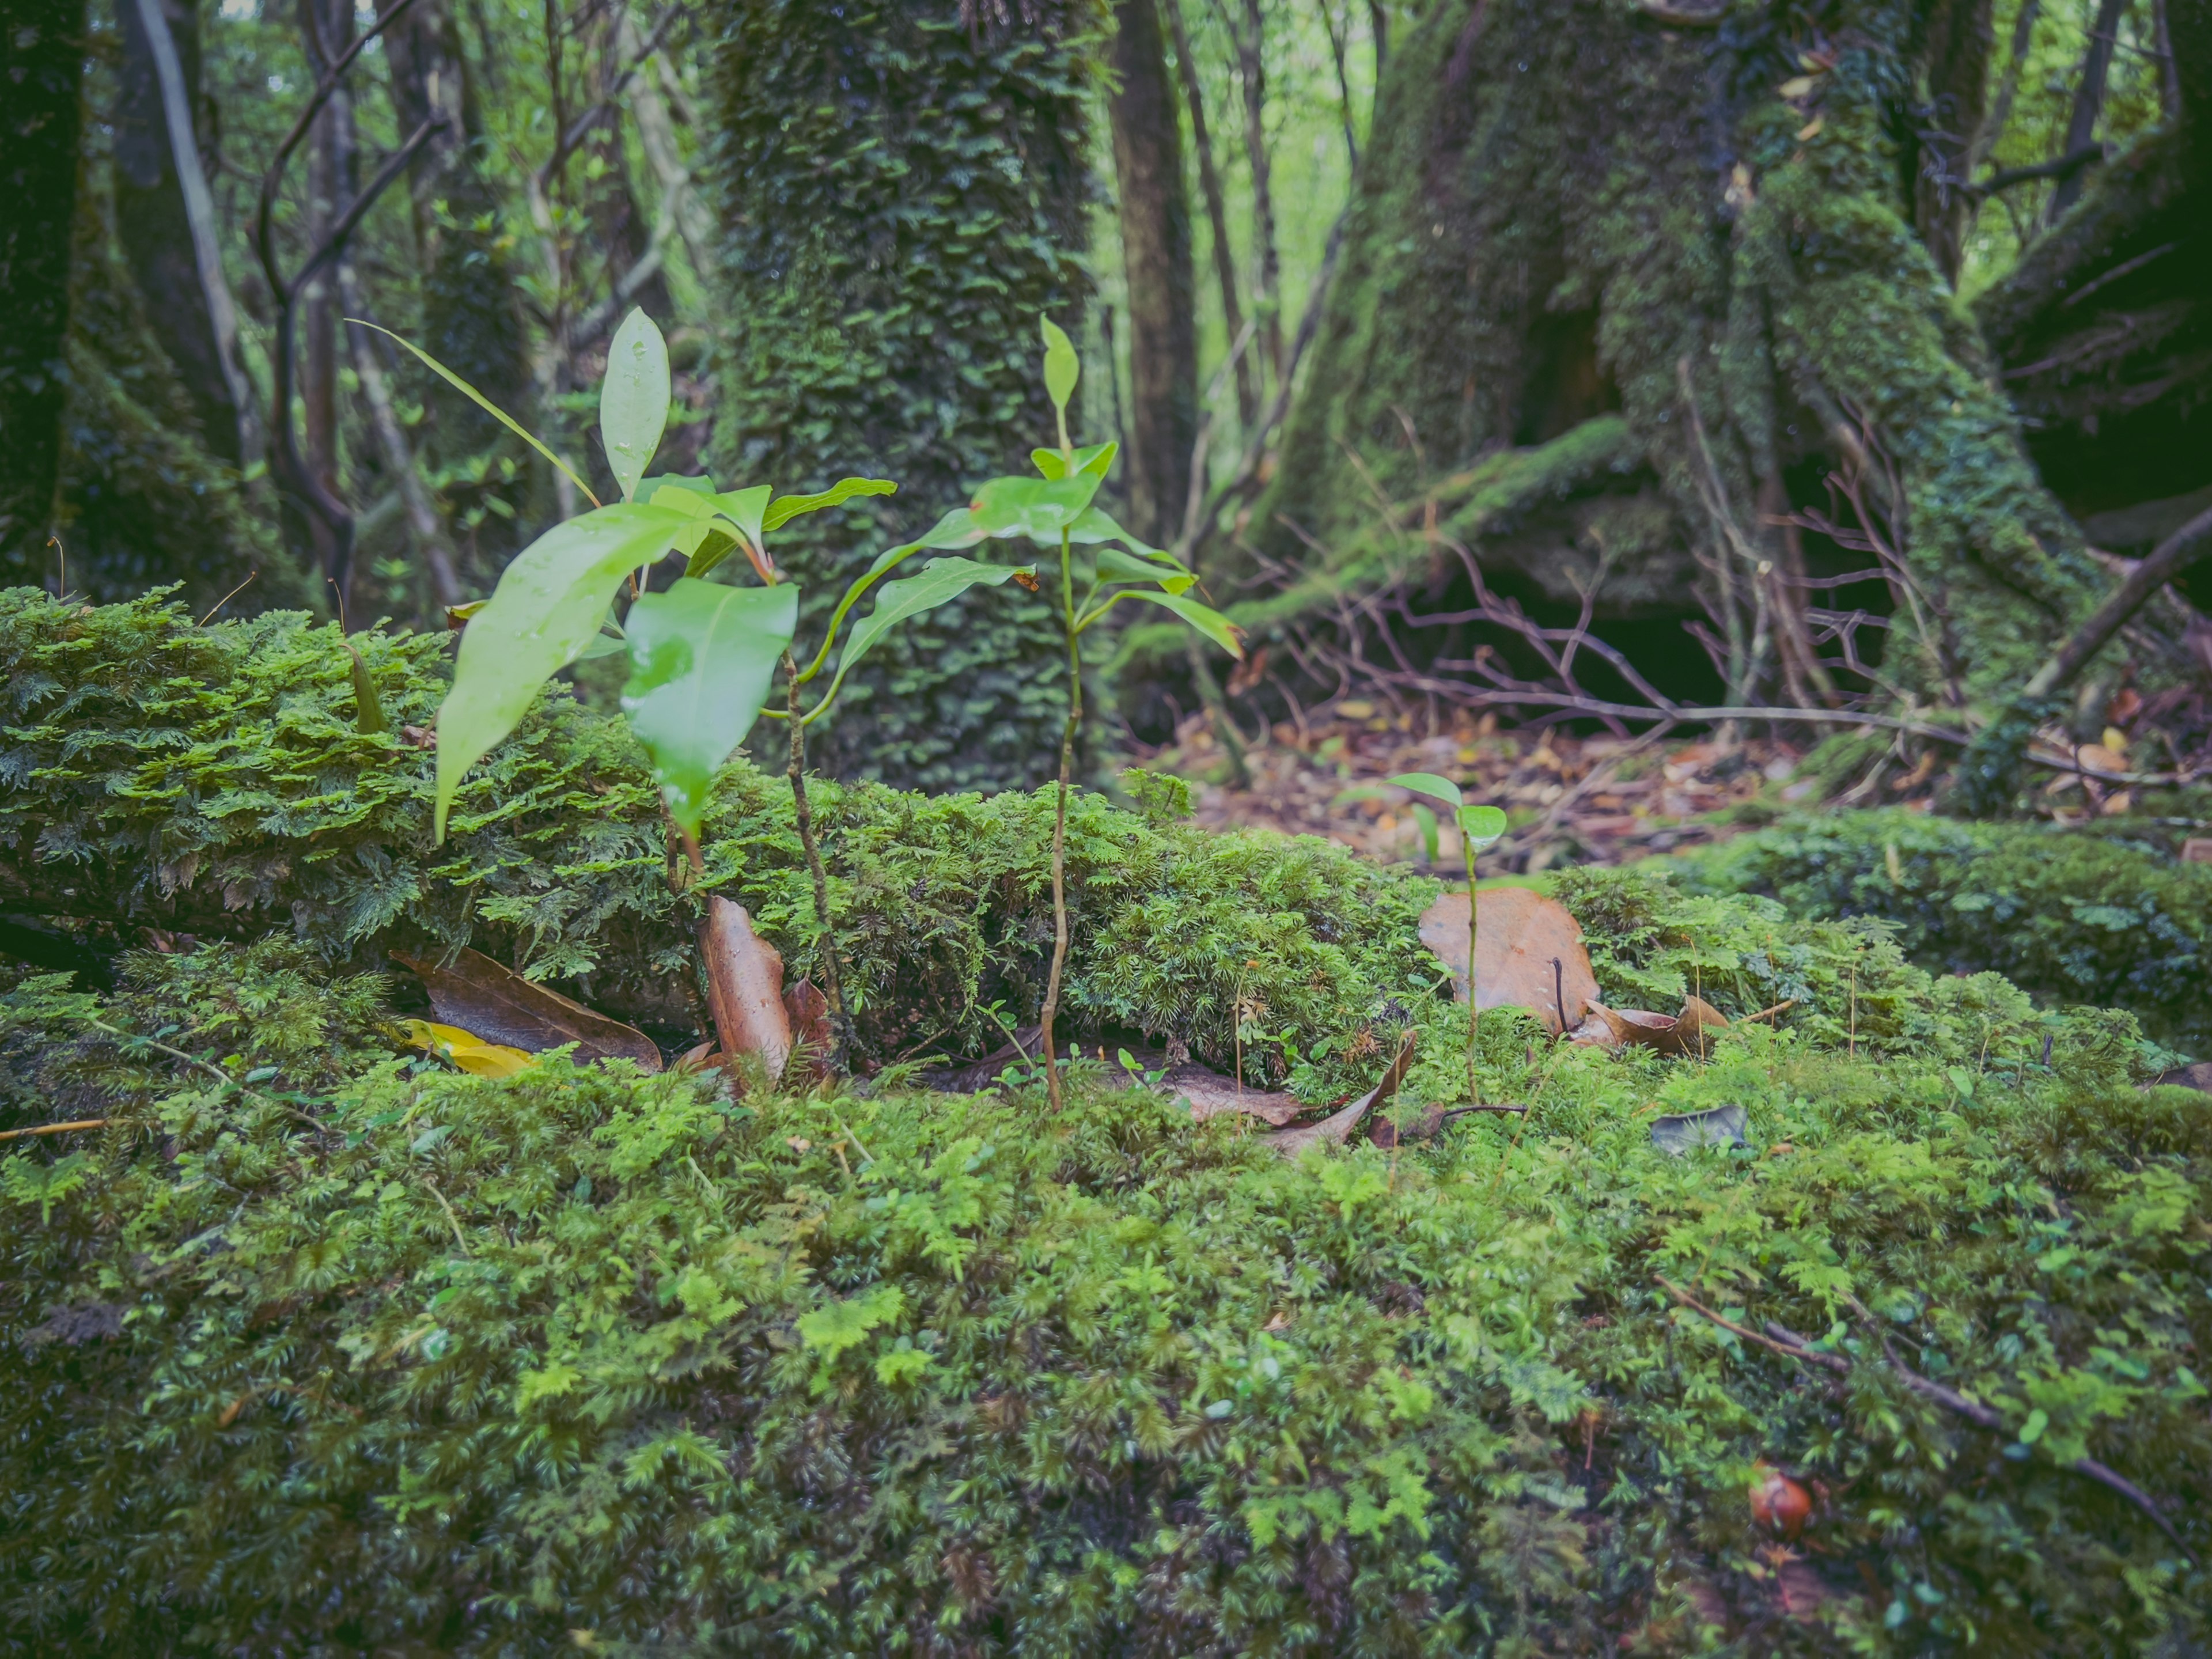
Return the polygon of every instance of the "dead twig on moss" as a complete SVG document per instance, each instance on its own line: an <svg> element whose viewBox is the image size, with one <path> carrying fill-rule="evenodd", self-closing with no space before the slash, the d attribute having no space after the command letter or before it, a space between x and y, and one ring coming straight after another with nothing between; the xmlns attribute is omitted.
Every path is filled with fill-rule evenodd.
<svg viewBox="0 0 2212 1659"><path fill-rule="evenodd" d="M99 1129L108 1126L112 1120L103 1119L84 1120L24 1127L0 1133L0 1141L10 1140L20 1138Z"/></svg>

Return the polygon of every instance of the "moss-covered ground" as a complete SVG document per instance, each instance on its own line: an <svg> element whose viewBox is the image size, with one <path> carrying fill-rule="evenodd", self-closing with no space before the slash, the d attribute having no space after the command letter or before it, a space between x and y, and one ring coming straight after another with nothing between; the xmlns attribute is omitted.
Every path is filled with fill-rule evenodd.
<svg viewBox="0 0 2212 1659"><path fill-rule="evenodd" d="M1485 1090L1528 1114L1459 1120L1436 1142L1281 1156L1237 1121L1201 1123L1091 1059L1060 1115L1020 1080L969 1097L918 1088L922 1057L991 1048L1036 994L1044 803L838 791L828 817L841 937L862 987L866 1082L732 1102L713 1079L548 1061L506 1082L461 1076L399 1044L385 944L462 938L689 1037L689 927L627 739L556 696L474 787L448 849L427 846L425 756L401 731L435 704L437 642L360 639L395 734L359 734L344 653L295 620L198 629L153 605L80 612L13 596L0 614L10 703L0 745L0 908L86 966L0 974L0 1131L95 1119L102 1127L0 1144L0 1652L909 1653L2191 1652L2211 1641L2212 1108L2203 1093L2139 1086L2171 1060L2127 1013L1915 966L1878 918L1818 916L1638 871L1559 873L1609 1002L1663 1008L1694 991L1735 1017L1790 1003L1692 1058L1555 1046L1521 1015L1485 1016ZM1190 830L1165 782L1139 787L1151 817L1086 797L1079 813L1078 1002L1085 1039L1173 1038L1328 1101L1370 1079L1400 1027L1419 1034L1406 1104L1450 1100L1463 1023L1412 935L1434 885L1311 842ZM803 967L807 932L781 782L738 765L710 829L708 868ZM1761 1459L1805 1486L1813 1514L1794 1540L1760 1528L1747 1497ZM1668 1156L1656 1117L1741 1106L1747 1145ZM2088 1455L2136 1486L2171 1529L2069 1464ZM1992 1431L1911 1386L1909 1370L1997 1414ZM1759 1346L1771 1321L1844 1369Z"/></svg>

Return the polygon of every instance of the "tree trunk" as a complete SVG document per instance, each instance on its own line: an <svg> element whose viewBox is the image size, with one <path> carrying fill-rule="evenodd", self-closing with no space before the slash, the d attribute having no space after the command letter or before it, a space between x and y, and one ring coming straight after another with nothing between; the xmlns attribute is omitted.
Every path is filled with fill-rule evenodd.
<svg viewBox="0 0 2212 1659"><path fill-rule="evenodd" d="M1224 194L1214 155L1206 113L1202 87L1178 0L1161 0L1174 36L1178 74L1188 103L1200 179L1207 210L1212 258L1223 312L1225 337L1232 349L1237 345L1243 325L1233 246L1229 234ZM1249 347L1237 354L1233 368L1241 428L1249 432L1258 416L1258 392L1253 371L1254 355Z"/></svg>
<svg viewBox="0 0 2212 1659"><path fill-rule="evenodd" d="M1113 64L1120 83L1109 100L1127 301L1131 368L1130 441L1127 463L1133 529L1159 544L1170 544L1181 530L1197 425L1197 379L1192 238L1176 100L1166 67L1157 0L1119 0Z"/></svg>
<svg viewBox="0 0 2212 1659"><path fill-rule="evenodd" d="M779 534L778 556L805 584L803 631L819 628L827 606L899 529L925 528L988 475L1030 471L1029 452L1054 430L1039 375L1041 312L1076 333L1090 286L1082 263L1092 185L1085 162L1098 9L1089 0L1044 0L966 13L958 0L840 11L805 0L721 0L714 90L731 337L724 351L715 475L796 491L864 471L900 482L892 501L801 520ZM826 769L933 789L1034 786L1052 777L1065 708L1060 631L1046 606L989 589L956 600L878 646L810 746Z"/></svg>
<svg viewBox="0 0 2212 1659"><path fill-rule="evenodd" d="M174 366L197 416L203 439L213 453L234 467L244 462L243 420L222 337L207 304L157 63L136 0L125 0L116 8L122 49L114 118L113 164L118 236L155 337ZM196 115L200 106L200 56L197 11L191 0L160 0L175 50L187 109Z"/></svg>
<svg viewBox="0 0 2212 1659"><path fill-rule="evenodd" d="M1933 107L1978 118L1990 39L1980 0L1844 0L1823 15L1825 34L1722 29L1687 10L1589 0L1443 0L1393 40L1338 276L1306 386L1284 433L1273 483L1252 511L1248 534L1265 554L1310 569L1302 592L1245 601L1246 619L1284 628L1326 611L1348 586L1463 584L1455 545L1498 584L1574 612L1594 582L1596 621L1682 617L1692 590L1739 642L1742 694L1779 699L1789 677L1771 613L1778 563L1756 504L1785 479L1793 507L1824 506L1824 473L1869 452L1868 497L1899 542L1898 617L1883 671L1924 699L1999 697L2020 684L2106 585L2075 526L2037 477L1988 353L1946 280L1955 222L1923 182L1963 146ZM1652 640L1657 666L1680 664L1685 647ZM1954 136L1899 140L1929 127Z"/></svg>
<svg viewBox="0 0 2212 1659"><path fill-rule="evenodd" d="M1976 314L2002 367L2002 383L2027 422L2028 447L2051 487L2108 550L2140 554L2212 501L2212 289L2204 275L2212 266L2212 0L2171 0L2166 17L2181 116L2095 170L2074 210L2029 248L2004 280L1977 300ZM2180 584L2202 604L2212 604L2212 575L2200 568Z"/></svg>
<svg viewBox="0 0 2212 1659"><path fill-rule="evenodd" d="M2080 151L2092 143L2103 106L2106 88L2118 30L2133 0L2101 0L2091 25L2090 35L2076 85L2067 131L2057 155L2063 157ZM2061 179L2051 198L2045 217L2054 224L2079 198L2084 183L2084 170L2078 169Z"/></svg>
<svg viewBox="0 0 2212 1659"><path fill-rule="evenodd" d="M420 344L500 406L527 422L533 381L517 289L499 222L500 201L483 170L482 131L458 28L447 0L418 0L385 33L398 131L411 132L434 112L447 123L420 150L410 173L415 240L422 265L422 334ZM488 449L515 447L518 459L529 464L497 422L440 378L425 374L412 382L432 413L422 455L433 467L450 467ZM478 522L471 535L477 556L464 574L464 586L486 592L514 544L508 520L472 510L477 503L465 496L454 503L458 515ZM527 491L511 487L498 492L518 506Z"/></svg>
<svg viewBox="0 0 2212 1659"><path fill-rule="evenodd" d="M73 229L77 209L84 9L81 0L0 0L0 585L44 585L56 577L52 551L46 545L55 507L62 438Z"/></svg>
<svg viewBox="0 0 2212 1659"><path fill-rule="evenodd" d="M301 394L303 442L301 459L331 501L346 500L342 477L337 275L334 261L309 281L301 301ZM314 247L327 240L354 201L356 144L351 89L341 84L317 115L308 142L307 243ZM351 532L325 522L319 514L295 509L293 514L326 586L324 596L347 615L352 574ZM316 38L308 44L308 64L319 66L335 61L351 42L355 27L352 0L307 0L301 15L312 22Z"/></svg>

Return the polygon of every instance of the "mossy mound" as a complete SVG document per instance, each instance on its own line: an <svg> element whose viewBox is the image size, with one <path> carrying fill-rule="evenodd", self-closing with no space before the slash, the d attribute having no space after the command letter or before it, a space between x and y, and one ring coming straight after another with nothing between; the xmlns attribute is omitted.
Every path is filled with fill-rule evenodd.
<svg viewBox="0 0 2212 1659"><path fill-rule="evenodd" d="M1894 926L1898 941L1916 963L1944 973L1997 972L2045 1000L2118 1005L2135 1012L2150 1035L2197 1053L2212 1053L2212 866L2179 862L2169 827L2113 822L2086 828L1963 822L1897 811L1869 811L1790 821L1672 862L1678 880L1694 891L1772 895L1795 916L1875 919Z"/></svg>
<svg viewBox="0 0 2212 1659"><path fill-rule="evenodd" d="M1395 1156L1364 1145L1291 1164L1240 1130L1082 1073L1063 1117L1027 1093L720 1099L699 1079L560 1062L497 1083L398 1057L379 1030L378 987L276 941L126 958L110 997L20 977L0 999L0 1122L102 1115L106 1129L16 1143L0 1171L0 1652L31 1655L356 1651L1075 1654L1688 1652L1728 1637L1741 1652L2187 1653L2212 1638L2212 1431L2201 1373L2212 1333L2212 1111L2201 1094L2137 1089L2125 1015L2040 1016L2001 981L1914 982L1887 1054L1810 1029L1731 1031L1705 1063L1545 1046L1517 1015L1485 1019L1486 1073L1528 1120L1476 1120ZM1652 1144L1653 1114L1741 1105L1751 1146L1670 1158ZM1753 1524L1746 1492L1761 1458L1803 1482L1816 1509L1792 1549ZM1789 1361L1673 1304L1662 1278L1754 1333L1771 1320L1851 1362L1846 1377ZM1910 1389L1885 1348L2002 1415L1990 1433ZM1684 913L1663 906L1600 953L1650 972ZM2142 1488L2187 1547L2064 1462L2087 1453ZM1589 878L1583 898L1632 911L1665 888Z"/></svg>

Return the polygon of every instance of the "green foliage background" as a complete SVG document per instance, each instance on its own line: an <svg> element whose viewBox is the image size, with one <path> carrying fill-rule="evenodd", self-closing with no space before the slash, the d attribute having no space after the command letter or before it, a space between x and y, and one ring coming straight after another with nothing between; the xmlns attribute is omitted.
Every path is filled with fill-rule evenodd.
<svg viewBox="0 0 2212 1659"><path fill-rule="evenodd" d="M952 0L844 13L788 0L740 0L727 9L715 59L716 172L725 194L726 274L736 331L721 377L715 456L717 477L773 480L794 491L862 471L900 481L896 500L793 530L777 550L808 585L807 617L817 622L848 582L890 541L924 529L988 476L1025 471L1028 449L1052 438L1053 417L1037 380L1039 313L1079 331L1091 283L1083 263L1093 188L1086 161L1100 7L1090 0L1023 6L1011 22L981 7L972 27ZM998 592L969 595L891 640L848 685L838 718L816 740L829 770L933 790L1033 786L1051 775L1066 705L1059 628L1043 602Z"/></svg>

